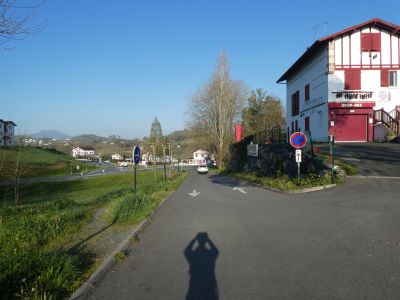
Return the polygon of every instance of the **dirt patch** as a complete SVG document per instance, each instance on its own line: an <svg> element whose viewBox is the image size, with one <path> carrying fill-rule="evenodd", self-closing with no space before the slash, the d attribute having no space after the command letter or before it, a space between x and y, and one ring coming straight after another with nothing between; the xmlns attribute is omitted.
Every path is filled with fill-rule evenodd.
<svg viewBox="0 0 400 300"><path fill-rule="evenodd" d="M123 240L125 240L135 227L130 225L123 226L114 224L110 224L104 221L105 208L100 208L95 211L93 215L92 221L81 229L74 239L74 246L71 248L77 249L81 249L92 254L97 261L101 261L113 252Z"/></svg>

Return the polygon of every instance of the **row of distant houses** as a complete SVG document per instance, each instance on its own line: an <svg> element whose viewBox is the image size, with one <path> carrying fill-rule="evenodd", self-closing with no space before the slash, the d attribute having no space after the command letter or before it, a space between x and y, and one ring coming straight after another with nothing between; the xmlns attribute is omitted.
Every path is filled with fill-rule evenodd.
<svg viewBox="0 0 400 300"><path fill-rule="evenodd" d="M209 152L205 150L200 149L192 153L194 154L192 159L188 159L188 163L191 164L198 165L205 164L209 162L211 158ZM95 149L91 147L76 147L72 149L72 156L76 158L81 157L95 157ZM143 164L158 162L163 162L163 158L158 157L154 157L150 152L142 154L141 160ZM131 158L127 158L117 153L111 154L111 160L116 161L131 161ZM179 162L174 158L166 155L165 160L167 163L174 162Z"/></svg>
<svg viewBox="0 0 400 300"><path fill-rule="evenodd" d="M13 121L7 121L0 119L0 146L14 146L16 142L15 140L14 127L17 126Z"/></svg>

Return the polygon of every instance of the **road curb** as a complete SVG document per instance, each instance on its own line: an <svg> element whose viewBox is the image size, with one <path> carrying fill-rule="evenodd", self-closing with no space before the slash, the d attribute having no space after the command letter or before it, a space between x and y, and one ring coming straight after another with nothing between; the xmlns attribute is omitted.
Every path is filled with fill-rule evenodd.
<svg viewBox="0 0 400 300"><path fill-rule="evenodd" d="M241 182L244 182L251 185L256 186L269 191L286 194L299 194L313 192L331 188L337 186L337 184L330 184L322 186L319 186L307 188L296 190L282 190L275 188L263 186L263 185L244 180L235 178L236 177L229 177Z"/></svg>
<svg viewBox="0 0 400 300"><path fill-rule="evenodd" d="M96 270L69 298L69 300L87 299L91 293L95 288L96 284L100 282L104 276L116 263L116 254L121 251L126 251L131 243L133 239L137 238L139 235L145 228L149 224L151 219L170 197L174 192L173 190L168 196L163 199L155 210L144 220L135 227L125 240L121 242L117 248L110 254Z"/></svg>

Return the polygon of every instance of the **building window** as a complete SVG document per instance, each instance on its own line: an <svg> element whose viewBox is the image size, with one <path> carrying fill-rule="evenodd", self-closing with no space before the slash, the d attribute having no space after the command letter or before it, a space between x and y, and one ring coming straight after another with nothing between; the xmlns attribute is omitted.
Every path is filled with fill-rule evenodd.
<svg viewBox="0 0 400 300"><path fill-rule="evenodd" d="M345 70L345 78L344 89L347 90L360 90L361 88L361 72L358 68L358 70L354 70L350 69L349 70Z"/></svg>
<svg viewBox="0 0 400 300"><path fill-rule="evenodd" d="M395 87L399 86L397 84L397 71L391 71L387 72L389 73L389 86L391 87Z"/></svg>
<svg viewBox="0 0 400 300"><path fill-rule="evenodd" d="M306 132L307 131L309 132L310 130L310 117L305 117L304 121L305 121L304 127Z"/></svg>
<svg viewBox="0 0 400 300"><path fill-rule="evenodd" d="M299 114L299 91L295 92L297 93L292 94L292 101L291 105L292 111L291 109L292 115L293 116L295 116Z"/></svg>
<svg viewBox="0 0 400 300"><path fill-rule="evenodd" d="M310 86L308 83L305 87L305 101L309 100L310 98Z"/></svg>
<svg viewBox="0 0 400 300"><path fill-rule="evenodd" d="M379 33L361 33L361 47L362 51L368 52L375 51L381 51L381 34Z"/></svg>

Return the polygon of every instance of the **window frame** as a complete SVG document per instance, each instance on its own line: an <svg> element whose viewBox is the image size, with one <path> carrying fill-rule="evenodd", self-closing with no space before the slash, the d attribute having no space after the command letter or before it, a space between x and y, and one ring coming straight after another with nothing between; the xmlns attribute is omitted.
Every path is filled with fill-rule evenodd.
<svg viewBox="0 0 400 300"><path fill-rule="evenodd" d="M388 73L388 87L398 87L398 74L397 70L389 70ZM392 85L392 80L394 78L394 81ZM394 74L394 77L392 77L391 74Z"/></svg>

